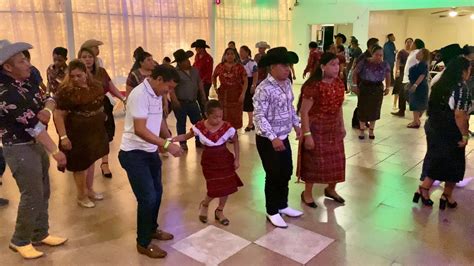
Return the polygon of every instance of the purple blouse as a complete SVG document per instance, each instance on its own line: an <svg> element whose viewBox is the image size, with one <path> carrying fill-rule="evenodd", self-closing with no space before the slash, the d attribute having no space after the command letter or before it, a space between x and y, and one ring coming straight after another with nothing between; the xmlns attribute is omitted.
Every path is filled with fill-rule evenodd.
<svg viewBox="0 0 474 266"><path fill-rule="evenodd" d="M362 81L377 82L381 82L385 79L386 73L390 73L391 70L389 65L388 62L383 62L377 63L369 61L371 60L366 59L361 61L357 64L356 71L358 74L359 72L359 77Z"/></svg>

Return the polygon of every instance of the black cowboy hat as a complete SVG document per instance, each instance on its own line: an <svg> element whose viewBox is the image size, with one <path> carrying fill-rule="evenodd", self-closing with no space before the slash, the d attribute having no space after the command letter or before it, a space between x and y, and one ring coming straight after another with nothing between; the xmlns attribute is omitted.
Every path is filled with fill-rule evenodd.
<svg viewBox="0 0 474 266"><path fill-rule="evenodd" d="M462 49L459 44L450 44L440 49L441 56L441 60L444 62L445 66L447 66L451 60L456 58L457 57L462 54Z"/></svg>
<svg viewBox="0 0 474 266"><path fill-rule="evenodd" d="M297 54L295 52L289 51L284 47L277 47L267 50L267 54L263 56L260 60L258 64L259 67L267 67L271 65L278 64L294 64L298 63L299 59Z"/></svg>
<svg viewBox="0 0 474 266"><path fill-rule="evenodd" d="M191 48L209 48L211 47L207 45L205 40L201 39L197 39L196 41L191 44Z"/></svg>
<svg viewBox="0 0 474 266"><path fill-rule="evenodd" d="M182 49L176 50L173 54L175 60L170 63L180 62L185 60L193 56L195 54L191 51L185 51Z"/></svg>
<svg viewBox="0 0 474 266"><path fill-rule="evenodd" d="M347 39L345 35L341 33L338 33L338 34L334 36L334 38L338 38L338 37L342 38L343 43L346 43Z"/></svg>

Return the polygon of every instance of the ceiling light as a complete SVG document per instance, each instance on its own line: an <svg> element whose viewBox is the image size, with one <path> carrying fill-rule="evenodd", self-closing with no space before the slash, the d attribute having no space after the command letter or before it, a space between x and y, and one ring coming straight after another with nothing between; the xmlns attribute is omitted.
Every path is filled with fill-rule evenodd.
<svg viewBox="0 0 474 266"><path fill-rule="evenodd" d="M452 17L454 17L458 15L458 12L457 12L453 10L449 12L449 16Z"/></svg>
<svg viewBox="0 0 474 266"><path fill-rule="evenodd" d="M470 19L474 20L474 14L471 14L470 17Z"/></svg>

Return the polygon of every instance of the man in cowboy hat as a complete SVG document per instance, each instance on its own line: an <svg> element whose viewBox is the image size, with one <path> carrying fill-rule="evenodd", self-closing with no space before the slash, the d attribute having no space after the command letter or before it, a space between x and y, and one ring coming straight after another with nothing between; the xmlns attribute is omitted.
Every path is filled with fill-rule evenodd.
<svg viewBox="0 0 474 266"><path fill-rule="evenodd" d="M255 56L254 59L257 64L258 64L262 57L266 54L266 50L269 49L270 49L270 45L265 41L261 41L256 43L255 47L258 48L258 52ZM264 80L267 76L268 75L267 70L265 67L258 67L258 75L257 85Z"/></svg>
<svg viewBox="0 0 474 266"><path fill-rule="evenodd" d="M296 53L287 51L286 47L277 47L269 50L267 54L263 56L259 63L259 67L266 67L270 68L268 77L260 83L257 88L253 99L254 109L254 118L256 129L256 139L257 149L259 154L266 174L265 181L265 193L267 218L274 226L284 228L288 226L281 216L281 214L291 217L298 217L302 215L302 212L288 207L288 183L292 175L293 169L291 149L288 137L293 127L298 137L301 138L300 121L292 104L294 98L290 81L288 78L291 64L295 64L299 61Z"/></svg>
<svg viewBox="0 0 474 266"><path fill-rule="evenodd" d="M30 72L30 66L22 51L33 48L29 43L11 43L7 40L0 40L0 46L0 108L0 129L3 146L3 154L12 172L21 193L15 231L9 246L23 257L29 259L37 258L43 256L43 252L37 251L31 243L53 246L63 245L68 239L49 235L48 204L50 193L49 177L48 173L49 165L48 151L61 167L66 164L66 157L59 149L48 134L46 128L56 104L52 98L45 99L41 98L39 87L29 82Z"/></svg>
<svg viewBox="0 0 474 266"><path fill-rule="evenodd" d="M182 48L172 53L175 59L173 62L177 63L176 69L180 76L180 80L175 89L171 93L172 106L177 120L177 135L186 134L186 121L188 116L193 125L202 119L201 112L198 102L198 97L201 96L200 102L205 106L206 100L203 85L197 68L191 66L189 58L195 54L191 51L185 52ZM181 147L185 150L187 150L187 146L186 142L181 142ZM196 147L201 147L201 144L196 137Z"/></svg>
<svg viewBox="0 0 474 266"><path fill-rule="evenodd" d="M100 52L99 47L99 46L104 44L103 42L95 39L90 39L86 41L81 45L81 49L84 48L89 48L95 54L97 62L97 65L100 67L104 67L104 65L103 60L99 57L98 56Z"/></svg>
<svg viewBox="0 0 474 266"><path fill-rule="evenodd" d="M206 41L201 39L199 39L191 44L191 48L195 48L196 53L193 66L199 71L199 74L202 81L206 100L208 100L209 96L210 89L212 85L213 60L213 58L208 52L207 54L206 48L210 48ZM200 101L200 107L204 117L204 105Z"/></svg>
<svg viewBox="0 0 474 266"><path fill-rule="evenodd" d="M334 36L335 40L335 46L337 47L338 45L342 45L346 43L347 39L345 35L341 33L338 33L338 34Z"/></svg>

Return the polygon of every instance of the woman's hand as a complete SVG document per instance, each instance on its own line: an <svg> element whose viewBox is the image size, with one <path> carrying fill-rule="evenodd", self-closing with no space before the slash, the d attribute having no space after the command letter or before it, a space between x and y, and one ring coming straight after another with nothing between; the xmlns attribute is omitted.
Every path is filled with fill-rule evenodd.
<svg viewBox="0 0 474 266"><path fill-rule="evenodd" d="M63 150L70 150L72 149L72 145L71 141L67 138L63 139L60 142L60 144Z"/></svg>
<svg viewBox="0 0 474 266"><path fill-rule="evenodd" d="M243 103L244 102L245 94L241 94L239 98L239 103Z"/></svg>
<svg viewBox="0 0 474 266"><path fill-rule="evenodd" d="M464 138L462 140L458 142L458 147L463 148L466 146L467 146L468 142L468 140Z"/></svg>
<svg viewBox="0 0 474 266"><path fill-rule="evenodd" d="M309 136L305 136L304 141L303 139L304 143L304 148L308 150L313 150L315 146L314 140L313 139L311 135Z"/></svg>
<svg viewBox="0 0 474 266"><path fill-rule="evenodd" d="M240 164L239 159L235 159L234 162L234 169L238 169L240 166Z"/></svg>
<svg viewBox="0 0 474 266"><path fill-rule="evenodd" d="M385 88L384 92L384 96L388 95L390 91L389 88Z"/></svg>

